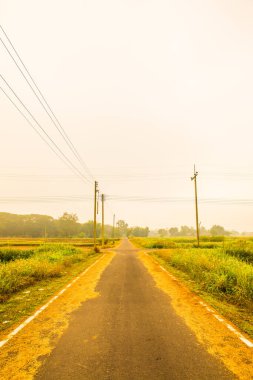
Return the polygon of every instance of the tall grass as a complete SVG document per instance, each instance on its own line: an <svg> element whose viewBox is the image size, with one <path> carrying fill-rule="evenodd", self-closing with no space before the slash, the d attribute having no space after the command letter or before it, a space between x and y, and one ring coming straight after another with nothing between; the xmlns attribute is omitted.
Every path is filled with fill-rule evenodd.
<svg viewBox="0 0 253 380"><path fill-rule="evenodd" d="M21 258L26 259L30 257L34 254L34 250L21 250L10 248L6 248L4 249L0 249L0 263L8 262L10 261L14 261Z"/></svg>
<svg viewBox="0 0 253 380"><path fill-rule="evenodd" d="M0 265L0 301L5 300L9 295L25 288L47 278L58 277L62 275L66 268L78 262L87 260L94 252L90 251L85 253L77 248L63 244L50 244L48 245L44 245L35 250L29 251L23 251L17 252L14 250L7 251L7 257L13 257L9 260L7 259L2 261ZM21 256L18 258L18 253Z"/></svg>
<svg viewBox="0 0 253 380"><path fill-rule="evenodd" d="M252 266L226 254L220 249L207 250L191 249L185 250L175 249L177 250L161 251L156 251L152 253L159 258L161 258L170 265L186 273L193 280L198 283L199 287L209 293L214 294L220 298L225 298L229 301L235 304L245 306L253 303L253 268Z"/></svg>

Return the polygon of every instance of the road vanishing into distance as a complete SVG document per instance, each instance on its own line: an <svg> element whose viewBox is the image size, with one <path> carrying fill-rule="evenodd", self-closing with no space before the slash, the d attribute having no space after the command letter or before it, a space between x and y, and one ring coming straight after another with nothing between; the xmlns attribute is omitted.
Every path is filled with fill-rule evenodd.
<svg viewBox="0 0 253 380"><path fill-rule="evenodd" d="M102 273L96 288L100 295L85 302L71 314L68 326L49 355L42 359L42 364L35 376L36 380L76 380L80 379L97 380L146 380L174 379L187 380L193 379L198 380L212 379L219 380L236 378L216 357L208 353L204 347L199 343L194 334L181 317L177 315L174 309L171 305L169 296L157 287L153 278L144 265L137 257L137 251L126 238L116 250L116 255Z"/></svg>

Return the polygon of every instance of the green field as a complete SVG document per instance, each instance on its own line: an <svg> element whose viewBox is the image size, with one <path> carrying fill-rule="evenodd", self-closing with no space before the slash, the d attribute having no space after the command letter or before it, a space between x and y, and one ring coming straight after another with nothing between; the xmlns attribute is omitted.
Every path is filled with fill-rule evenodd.
<svg viewBox="0 0 253 380"><path fill-rule="evenodd" d="M134 238L130 240L138 247L148 249L148 253L151 255L165 267L179 277L194 291L199 294L224 315L239 325L241 329L253 336L253 246L253 242L252 238L224 238L222 237L210 238L205 237L201 239L200 248L196 248L196 241L192 238Z"/></svg>

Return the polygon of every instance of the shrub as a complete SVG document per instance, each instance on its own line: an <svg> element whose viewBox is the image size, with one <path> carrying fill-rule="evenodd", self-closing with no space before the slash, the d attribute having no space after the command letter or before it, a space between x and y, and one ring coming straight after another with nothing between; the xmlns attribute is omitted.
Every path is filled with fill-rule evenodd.
<svg viewBox="0 0 253 380"><path fill-rule="evenodd" d="M25 259L30 257L34 254L34 250L22 250L7 248L5 249L0 249L0 262L6 262L13 261L18 259L23 258Z"/></svg>

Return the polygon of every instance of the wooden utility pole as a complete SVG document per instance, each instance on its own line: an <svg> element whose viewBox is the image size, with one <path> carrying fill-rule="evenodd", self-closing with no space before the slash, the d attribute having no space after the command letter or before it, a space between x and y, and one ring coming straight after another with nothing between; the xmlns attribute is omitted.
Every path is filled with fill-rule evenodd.
<svg viewBox="0 0 253 380"><path fill-rule="evenodd" d="M104 247L104 202L105 198L103 193L101 196L102 204L102 247Z"/></svg>
<svg viewBox="0 0 253 380"><path fill-rule="evenodd" d="M97 233L96 218L98 209L97 204L98 187L98 183L99 182L95 181L94 190L94 250L96 250L97 241L96 243L97 235L96 237Z"/></svg>
<svg viewBox="0 0 253 380"><path fill-rule="evenodd" d="M114 240L115 238L115 213L113 216L113 243L116 241Z"/></svg>
<svg viewBox="0 0 253 380"><path fill-rule="evenodd" d="M194 180L195 197L195 204L196 220L196 226L197 242L198 248L199 246L199 229L198 212L198 204L197 187L197 180L198 172L196 172L195 168L195 164L194 166L194 176L190 178L192 179L190 180Z"/></svg>

